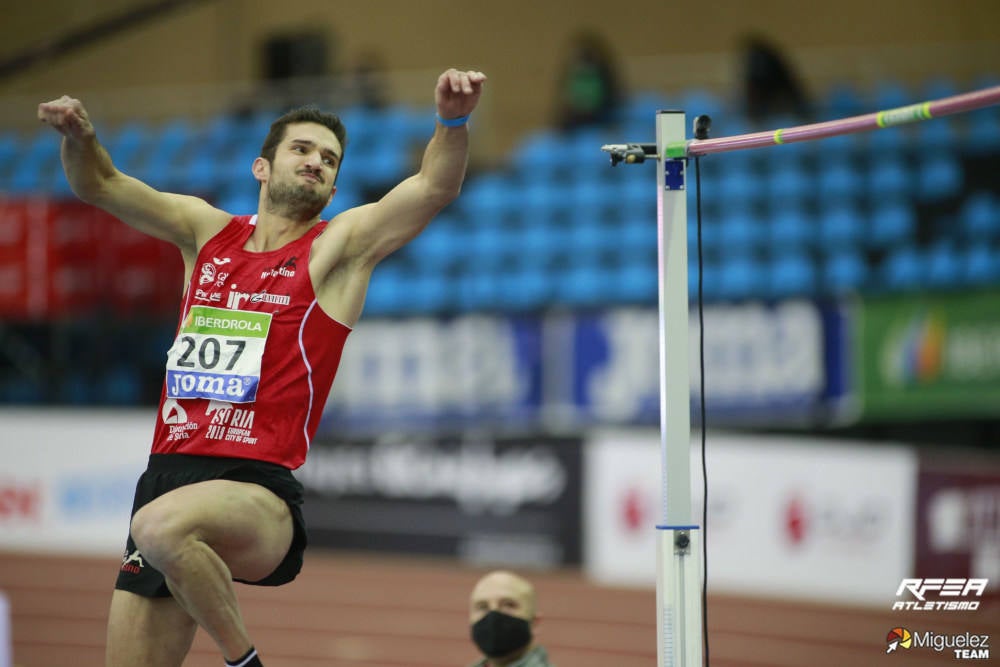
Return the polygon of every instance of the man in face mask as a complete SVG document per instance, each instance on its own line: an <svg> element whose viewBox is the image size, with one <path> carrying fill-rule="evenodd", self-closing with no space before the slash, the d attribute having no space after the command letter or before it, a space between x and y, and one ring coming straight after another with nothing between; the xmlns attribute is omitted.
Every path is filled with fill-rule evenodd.
<svg viewBox="0 0 1000 667"><path fill-rule="evenodd" d="M470 597L470 613L471 635L473 641L485 657L470 667L553 667L544 648L534 643L533 630L540 618L536 611L535 589L527 580L509 571L494 571L481 578L476 584Z"/></svg>

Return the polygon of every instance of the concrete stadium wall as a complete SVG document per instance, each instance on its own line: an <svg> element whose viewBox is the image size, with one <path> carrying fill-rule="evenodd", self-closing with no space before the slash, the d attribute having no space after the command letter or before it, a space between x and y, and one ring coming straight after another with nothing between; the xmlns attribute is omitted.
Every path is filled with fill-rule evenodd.
<svg viewBox="0 0 1000 667"><path fill-rule="evenodd" d="M524 131L549 121L553 104L553 87L571 35L583 27L599 27L621 57L628 84L633 88L682 86L697 82L732 88L738 77L737 50L740 38L750 32L765 33L786 49L807 85L839 78L859 82L882 76L920 77L935 74L965 77L988 72L1000 52L1000 4L990 0L923 0L919 2L850 0L822 5L781 0L747 3L740 0L722 0L697 8L689 4L641 0L617 6L597 0L510 0L505 2L461 3L452 0L345 2L306 0L295 3L263 3L250 0L219 0L193 4L135 29L0 80L0 96L23 96L23 115L34 117L31 100L116 89L252 81L261 73L260 45L269 34L311 31L327 35L333 54L332 68L349 65L363 50L379 52L389 70L427 73L398 83L396 93L430 103L434 75L449 65L481 69L490 75L491 117L499 149L508 148ZM57 0L53 3L22 4L15 13L6 13L0 31L0 58L140 3L135 0L94 3Z"/></svg>

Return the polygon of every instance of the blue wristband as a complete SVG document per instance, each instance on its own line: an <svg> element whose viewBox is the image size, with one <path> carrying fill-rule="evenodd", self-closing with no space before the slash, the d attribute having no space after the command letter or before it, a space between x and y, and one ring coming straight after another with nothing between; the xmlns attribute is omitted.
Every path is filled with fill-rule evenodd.
<svg viewBox="0 0 1000 667"><path fill-rule="evenodd" d="M437 122L446 127L459 127L465 125L468 121L471 115L467 114L456 118L447 119L443 118L438 114L436 112L436 118Z"/></svg>

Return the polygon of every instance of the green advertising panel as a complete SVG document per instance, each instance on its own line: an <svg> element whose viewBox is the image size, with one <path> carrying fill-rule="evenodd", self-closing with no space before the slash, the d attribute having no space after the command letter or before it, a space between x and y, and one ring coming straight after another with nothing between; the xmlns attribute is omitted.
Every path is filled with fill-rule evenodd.
<svg viewBox="0 0 1000 667"><path fill-rule="evenodd" d="M990 292L865 300L860 302L854 329L855 375L862 405L862 418L964 417L1000 415L1000 292Z"/></svg>

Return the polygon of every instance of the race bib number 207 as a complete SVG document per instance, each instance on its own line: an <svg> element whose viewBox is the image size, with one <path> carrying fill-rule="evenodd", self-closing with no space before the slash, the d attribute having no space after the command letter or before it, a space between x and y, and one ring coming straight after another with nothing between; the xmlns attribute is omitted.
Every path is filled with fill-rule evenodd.
<svg viewBox="0 0 1000 667"><path fill-rule="evenodd" d="M166 394L172 398L198 398L215 399L233 403L255 402L260 376L262 360L272 315L268 313L221 309L205 306L192 306L168 354L166 380Z"/></svg>

